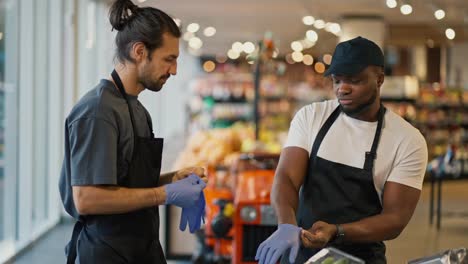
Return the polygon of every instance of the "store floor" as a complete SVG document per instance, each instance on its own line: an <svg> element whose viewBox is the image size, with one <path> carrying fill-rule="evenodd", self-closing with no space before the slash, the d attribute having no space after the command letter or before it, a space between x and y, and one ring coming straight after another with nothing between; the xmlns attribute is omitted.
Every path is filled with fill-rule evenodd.
<svg viewBox="0 0 468 264"><path fill-rule="evenodd" d="M406 263L407 260L421 257L431 255L449 248L464 247L468 247L468 218L450 216L443 216L441 228L438 232L434 226L430 226L428 218L429 212L429 197L430 185L425 184L421 200L413 217L403 234L397 240L387 242L387 250L388 263ZM72 223L62 223L55 228L36 243L28 250L11 263L19 264L46 263L52 264L65 262L63 247L69 238L72 228ZM455 181L444 183L443 188L443 211L468 212L468 180L463 181Z"/></svg>

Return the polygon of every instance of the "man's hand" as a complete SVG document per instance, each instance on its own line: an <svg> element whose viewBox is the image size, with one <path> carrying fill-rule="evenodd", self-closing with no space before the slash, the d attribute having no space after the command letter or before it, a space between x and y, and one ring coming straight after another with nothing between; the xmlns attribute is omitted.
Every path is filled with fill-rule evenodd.
<svg viewBox="0 0 468 264"><path fill-rule="evenodd" d="M177 181L185 178L191 174L195 174L196 175L202 180L206 183L208 182L208 179L206 175L205 174L205 169L201 167L188 167L175 172L175 173L172 179L172 182L176 182Z"/></svg>
<svg viewBox="0 0 468 264"><path fill-rule="evenodd" d="M184 208L195 207L199 203L200 195L203 190L206 186L206 183L200 179L197 175L193 174L187 177L173 183L164 186L166 194L166 199L165 204L171 204L180 207Z"/></svg>
<svg viewBox="0 0 468 264"><path fill-rule="evenodd" d="M259 264L273 264L277 263L278 259L290 248L289 261L290 263L294 263L297 256L300 244L300 234L302 229L297 226L289 224L280 224L277 229L268 239L261 243L256 253L255 260L259 260Z"/></svg>
<svg viewBox="0 0 468 264"><path fill-rule="evenodd" d="M301 241L303 246L309 248L322 248L326 246L328 242L330 242L336 235L337 231L336 226L322 221L316 221L309 230L302 230L301 235Z"/></svg>

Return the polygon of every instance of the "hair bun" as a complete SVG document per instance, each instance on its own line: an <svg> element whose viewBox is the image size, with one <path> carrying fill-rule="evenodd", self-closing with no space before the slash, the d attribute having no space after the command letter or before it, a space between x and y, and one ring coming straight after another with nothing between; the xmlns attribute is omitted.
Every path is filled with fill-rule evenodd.
<svg viewBox="0 0 468 264"><path fill-rule="evenodd" d="M117 0L111 7L109 13L109 19L113 29L120 31L124 29L128 22L134 15L138 11L139 7L129 0Z"/></svg>

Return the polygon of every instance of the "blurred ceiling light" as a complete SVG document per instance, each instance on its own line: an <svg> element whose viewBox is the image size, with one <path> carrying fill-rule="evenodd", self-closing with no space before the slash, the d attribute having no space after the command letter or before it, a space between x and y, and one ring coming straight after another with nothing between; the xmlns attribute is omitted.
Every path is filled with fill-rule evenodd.
<svg viewBox="0 0 468 264"><path fill-rule="evenodd" d="M452 40L454 39L456 35L455 31L451 28L447 28L445 31L445 34L448 39Z"/></svg>
<svg viewBox="0 0 468 264"><path fill-rule="evenodd" d="M296 51L292 53L292 59L296 62L302 62L302 61L304 57L302 53L303 52Z"/></svg>
<svg viewBox="0 0 468 264"><path fill-rule="evenodd" d="M187 26L187 31L190 32L194 33L198 31L200 27L199 24L195 23L192 23Z"/></svg>
<svg viewBox="0 0 468 264"><path fill-rule="evenodd" d="M203 45L203 44L202 40L197 37L193 37L189 40L188 44L190 47L196 50L200 49Z"/></svg>
<svg viewBox="0 0 468 264"><path fill-rule="evenodd" d="M216 65L213 61L209 60L207 61L205 61L203 65L203 70L204 68L205 72L209 72L207 73L214 71L216 67Z"/></svg>
<svg viewBox="0 0 468 264"><path fill-rule="evenodd" d="M307 46L310 44L310 40L309 42L305 37L305 39L299 40L298 41L301 45L303 48L304 51L306 49L310 47ZM291 45L292 47L292 42Z"/></svg>
<svg viewBox="0 0 468 264"><path fill-rule="evenodd" d="M232 50L240 54L243 50L243 44L240 42L234 42L232 45Z"/></svg>
<svg viewBox="0 0 468 264"><path fill-rule="evenodd" d="M175 18L173 19L177 26L180 27L181 25L181 20L177 18Z"/></svg>
<svg viewBox="0 0 468 264"><path fill-rule="evenodd" d="M194 34L191 32L185 32L183 36L183 38L185 41L189 41L190 39L194 37Z"/></svg>
<svg viewBox="0 0 468 264"><path fill-rule="evenodd" d="M211 37L215 35L216 34L216 30L215 28L210 26L210 27L205 28L204 31L204 35L207 37Z"/></svg>
<svg viewBox="0 0 468 264"><path fill-rule="evenodd" d="M223 55L217 55L216 58L215 58L218 63L225 63L227 61L227 57Z"/></svg>
<svg viewBox="0 0 468 264"><path fill-rule="evenodd" d="M245 42L243 45L243 51L248 54L249 54L255 51L255 45L251 42Z"/></svg>
<svg viewBox="0 0 468 264"><path fill-rule="evenodd" d="M147 0L138 0L139 3L142 3L146 1Z"/></svg>
<svg viewBox="0 0 468 264"><path fill-rule="evenodd" d="M291 54L287 54L285 57L286 62L289 64L293 64L296 62L292 59L292 55Z"/></svg>
<svg viewBox="0 0 468 264"><path fill-rule="evenodd" d="M397 6L397 1L395 0L386 0L386 3L387 7L392 8L398 7Z"/></svg>
<svg viewBox="0 0 468 264"><path fill-rule="evenodd" d="M303 50L303 45L298 41L293 41L291 44L291 49L295 51L298 51L299 52Z"/></svg>
<svg viewBox="0 0 468 264"><path fill-rule="evenodd" d="M325 65L323 63L319 62L315 63L315 64L314 68L316 72L322 74L320 73L324 73L325 69Z"/></svg>
<svg viewBox="0 0 468 264"><path fill-rule="evenodd" d="M314 27L316 27L318 29L322 29L324 28L326 24L324 20L318 19L320 20L316 20L314 23Z"/></svg>
<svg viewBox="0 0 468 264"><path fill-rule="evenodd" d="M401 6L400 9L400 10L403 15L407 15L411 14L413 10L412 6L408 4L405 4Z"/></svg>
<svg viewBox="0 0 468 264"><path fill-rule="evenodd" d="M306 38L312 42L316 42L318 39L318 34L313 30L308 30L306 33Z"/></svg>
<svg viewBox="0 0 468 264"><path fill-rule="evenodd" d="M306 37L305 39L299 41L301 44L303 48L303 49L307 49L310 48L310 44L313 42L309 41Z"/></svg>
<svg viewBox="0 0 468 264"><path fill-rule="evenodd" d="M309 39L306 38L300 41L302 45L305 48L303 49L307 49L312 47L317 43L309 40Z"/></svg>
<svg viewBox="0 0 468 264"><path fill-rule="evenodd" d="M313 64L313 60L314 61L312 56L308 54L307 54L303 56L303 62L304 64L309 66Z"/></svg>
<svg viewBox="0 0 468 264"><path fill-rule="evenodd" d="M439 20L443 19L445 16L446 15L444 10L440 9L439 9L435 11L434 14L435 18Z"/></svg>
<svg viewBox="0 0 468 264"><path fill-rule="evenodd" d="M229 58L234 60L235 59L239 58L240 54L240 53L232 49L230 49L227 53L227 55Z"/></svg>
<svg viewBox="0 0 468 264"><path fill-rule="evenodd" d="M330 54L327 54L323 55L323 62L328 65L330 65L332 60L332 56Z"/></svg>
<svg viewBox="0 0 468 264"><path fill-rule="evenodd" d="M329 31L332 33L336 35L340 33L341 31L341 26L337 23L331 23L331 25L329 27Z"/></svg>
<svg viewBox="0 0 468 264"><path fill-rule="evenodd" d="M309 25L309 26L314 24L315 20L316 19L312 16L308 15L309 16L304 16L302 19L302 20L305 25Z"/></svg>

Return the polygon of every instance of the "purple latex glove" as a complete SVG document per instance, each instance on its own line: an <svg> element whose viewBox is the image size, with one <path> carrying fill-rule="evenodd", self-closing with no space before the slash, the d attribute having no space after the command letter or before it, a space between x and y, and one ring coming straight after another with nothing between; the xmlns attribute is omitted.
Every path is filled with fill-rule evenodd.
<svg viewBox="0 0 468 264"><path fill-rule="evenodd" d="M289 224L280 224L277 229L268 239L261 243L256 253L255 260L259 260L259 264L275 264L279 260L280 256L284 254L290 248L289 262L293 264L297 256L300 245L300 233L302 229L297 226Z"/></svg>
<svg viewBox="0 0 468 264"><path fill-rule="evenodd" d="M193 233L201 228L201 222L205 223L204 219L205 213L205 199L204 194L205 193L201 192L200 197L196 206L194 207L186 208L182 208L182 212L180 221L180 225L179 227L181 231L185 231L187 224L189 225L189 230L192 234Z"/></svg>
<svg viewBox="0 0 468 264"><path fill-rule="evenodd" d="M194 207L198 204L202 190L206 187L206 183L201 180L196 174L192 174L187 177L170 184L165 185L166 197L165 204L170 204L184 208Z"/></svg>

